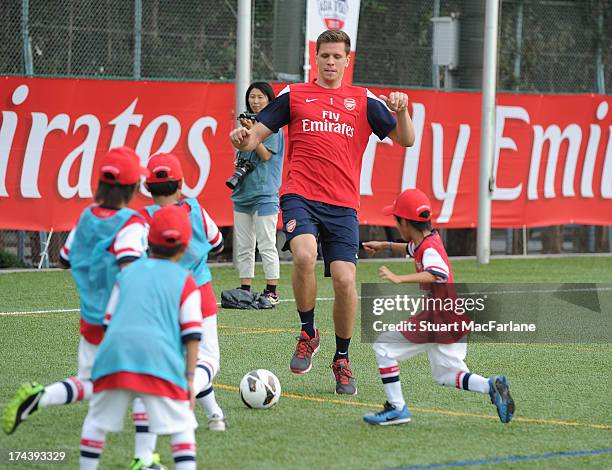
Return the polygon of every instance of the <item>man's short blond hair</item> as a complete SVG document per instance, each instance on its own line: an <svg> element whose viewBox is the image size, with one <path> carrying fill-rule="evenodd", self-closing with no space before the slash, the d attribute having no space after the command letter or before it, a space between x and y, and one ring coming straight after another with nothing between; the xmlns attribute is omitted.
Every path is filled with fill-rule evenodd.
<svg viewBox="0 0 612 470"><path fill-rule="evenodd" d="M326 43L338 43L343 42L345 45L345 52L347 56L349 56L351 43L348 34L341 30L326 30L318 36L316 44L316 53L318 53L321 44Z"/></svg>

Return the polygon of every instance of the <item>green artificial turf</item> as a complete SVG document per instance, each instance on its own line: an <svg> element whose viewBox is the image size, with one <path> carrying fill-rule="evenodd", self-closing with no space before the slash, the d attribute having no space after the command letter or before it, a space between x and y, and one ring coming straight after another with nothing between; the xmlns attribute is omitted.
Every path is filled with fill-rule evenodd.
<svg viewBox="0 0 612 470"><path fill-rule="evenodd" d="M612 448L612 345L608 344L468 344L467 364L473 372L486 376L504 372L510 381L517 408L514 422L502 425L487 397L434 384L426 355L401 364L404 394L413 415L413 422L405 426L373 427L362 422L363 413L378 409L385 399L370 344L360 342L359 318L349 354L360 392L355 398L334 396L334 382L329 366L334 350L334 335L331 317L331 281L323 278L321 266L317 267L318 285L317 324L320 330L322 347L309 374L303 376L290 373L288 365L295 343L298 322L290 284L291 265L283 265L279 293L285 301L271 311L219 310L219 331L222 357L221 370L215 381L217 398L231 426L224 434L207 431L205 413L198 407L198 464L203 468L233 469L344 468L373 469L400 467L603 449ZM50 312L0 316L0 408L4 408L21 382L33 380L46 385L76 373L79 312L56 312L78 308L78 298L69 272L0 274L0 312ZM456 282L578 283L583 282L612 283L612 258L580 258L496 260L483 267L470 260L453 262ZM64 449L70 457L66 468L78 468L80 429L87 410L86 402L73 405L47 408L35 414L10 436L0 435L0 456L10 449ZM238 397L237 386L243 374L255 368L269 369L279 377L284 394L277 406L269 410L248 410ZM592 455L565 456L484 464L481 468L612 468L612 453ZM100 468L127 468L133 455L133 429L127 416L125 432L108 436ZM238 285L237 274L232 268L213 266L215 292ZM382 262L360 263L357 282L378 282L377 270ZM161 437L157 444L164 463L173 468L168 437ZM384 262L396 272L409 272L413 269L402 261ZM264 288L259 265L255 288ZM27 464L18 468L51 468Z"/></svg>

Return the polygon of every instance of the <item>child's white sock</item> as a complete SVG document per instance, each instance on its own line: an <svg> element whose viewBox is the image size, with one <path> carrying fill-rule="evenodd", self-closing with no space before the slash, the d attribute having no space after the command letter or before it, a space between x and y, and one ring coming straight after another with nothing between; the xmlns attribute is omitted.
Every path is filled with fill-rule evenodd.
<svg viewBox="0 0 612 470"><path fill-rule="evenodd" d="M395 361L385 361L384 365L379 362L379 372L387 398L387 401L400 410L405 406L405 403L402 392L400 379L399 375L400 371L399 364Z"/></svg>
<svg viewBox="0 0 612 470"><path fill-rule="evenodd" d="M80 444L80 470L97 470L99 463L101 454L103 450L105 442L105 432L92 424L86 419L83 425Z"/></svg>
<svg viewBox="0 0 612 470"><path fill-rule="evenodd" d="M199 403L203 406L208 418L215 414L223 417L223 412L216 400L212 384L213 372L211 365L201 360L197 365L194 376L194 388L196 391L196 397Z"/></svg>
<svg viewBox="0 0 612 470"><path fill-rule="evenodd" d="M489 394L489 384L488 379L483 377L479 375L468 372L458 372L455 376L455 387L459 389L467 390L484 394Z"/></svg>
<svg viewBox="0 0 612 470"><path fill-rule="evenodd" d="M49 406L68 404L83 400L87 400L91 397L93 390L93 383L89 380L82 380L77 377L70 377L60 381L49 385L45 387L45 392L40 399L39 406L43 408Z"/></svg>
<svg viewBox="0 0 612 470"><path fill-rule="evenodd" d="M473 373L462 371L458 372L454 371L452 372L445 372L438 376L435 376L436 381L444 386L453 387L458 389L467 390L484 394L489 394L489 386L488 379Z"/></svg>
<svg viewBox="0 0 612 470"><path fill-rule="evenodd" d="M135 458L140 459L147 465L151 464L153 460L153 455L156 445L157 435L153 433L149 432L149 427L148 415L145 408L144 403L141 398L135 398L133 402L133 412L132 416L135 427L135 447L134 454Z"/></svg>
<svg viewBox="0 0 612 470"><path fill-rule="evenodd" d="M191 430L171 435L171 439L172 453L176 470L196 470L196 449L195 434L193 430Z"/></svg>
<svg viewBox="0 0 612 470"><path fill-rule="evenodd" d="M202 391L196 396L197 400L203 407L206 413L208 418L212 417L213 415L217 415L223 418L224 413L216 401L214 390L212 385L207 389Z"/></svg>

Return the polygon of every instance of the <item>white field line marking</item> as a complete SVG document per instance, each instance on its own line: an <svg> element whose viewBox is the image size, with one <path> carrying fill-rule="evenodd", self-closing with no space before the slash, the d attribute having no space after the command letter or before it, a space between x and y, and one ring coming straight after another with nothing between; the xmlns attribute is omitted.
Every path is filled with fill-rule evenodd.
<svg viewBox="0 0 612 470"><path fill-rule="evenodd" d="M520 291L493 291L471 292L461 292L456 294L461 295L478 295L491 294L495 295L514 294L528 294L532 293L541 294L545 293L570 292L587 292L612 291L612 287L603 287L599 288L582 288L560 289L527 290Z"/></svg>
<svg viewBox="0 0 612 470"><path fill-rule="evenodd" d="M603 258L612 257L612 253L607 252L601 253L575 253L543 254L513 255L497 254L491 255L491 259L496 260L510 260L521 261L538 259L536 260L583 258ZM39 270L31 268L26 269L21 268L17 269L0 269L0 275L5 274L40 272L58 272L65 270L61 268L43 268ZM369 264L389 262L405 262L405 257L392 257L388 258L360 258L358 263L365 263ZM478 258L475 256L449 256L450 261L472 261ZM210 264L209 267L218 268L233 267L233 262L219 262ZM280 265L291 265L294 263L290 260L281 260ZM317 265L323 265L323 260L317 260ZM261 262L257 262L256 265L261 265Z"/></svg>
<svg viewBox="0 0 612 470"><path fill-rule="evenodd" d="M30 311L8 312L0 312L0 316L6 316L15 315L13 316L22 315L36 314L57 313L69 313L78 312L81 310L77 308L78 309L62 309L42 310Z"/></svg>
<svg viewBox="0 0 612 470"><path fill-rule="evenodd" d="M457 293L460 295L480 295L523 294L523 293L528 294L566 292L589 292L593 291L597 292L602 291L612 291L612 287L603 287L601 288L567 289L534 290L516 291L495 291L469 292ZM6 312L0 312L0 316L22 315L35 314L58 313L63 313L78 312L81 310L77 309L57 309L28 311ZM358 296L358 299L369 298L395 298L397 294L391 294L387 296L364 296L366 297ZM333 301L335 297L317 297L315 301ZM281 299L280 302L294 302L294 299ZM217 302L217 306L219 306L220 302Z"/></svg>
<svg viewBox="0 0 612 470"><path fill-rule="evenodd" d="M0 312L0 316L13 316L33 314L61 313L69 313L78 312L81 310L77 308L75 309L55 309L43 310L27 311L5 312ZM335 299L332 297L322 297L320 298L316 298L316 301L332 301ZM294 299L281 299L280 302L294 302ZM216 305L220 307L220 302L217 302Z"/></svg>

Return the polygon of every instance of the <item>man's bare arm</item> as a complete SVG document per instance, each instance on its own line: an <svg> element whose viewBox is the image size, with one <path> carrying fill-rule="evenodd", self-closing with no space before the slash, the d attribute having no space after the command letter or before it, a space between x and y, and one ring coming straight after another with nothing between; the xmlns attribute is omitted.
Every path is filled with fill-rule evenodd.
<svg viewBox="0 0 612 470"><path fill-rule="evenodd" d="M392 92L388 97L384 95L380 95L380 98L386 103L390 110L396 113L397 117L397 125L388 135L393 141L404 147L409 147L413 145L415 140L415 130L407 109L408 101L408 95L402 92Z"/></svg>
<svg viewBox="0 0 612 470"><path fill-rule="evenodd" d="M245 127L239 127L230 132L230 141L235 148L241 151L254 151L258 144L262 142L273 133L271 130L261 123L257 122L250 130Z"/></svg>

